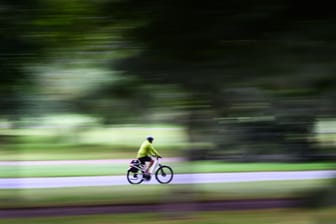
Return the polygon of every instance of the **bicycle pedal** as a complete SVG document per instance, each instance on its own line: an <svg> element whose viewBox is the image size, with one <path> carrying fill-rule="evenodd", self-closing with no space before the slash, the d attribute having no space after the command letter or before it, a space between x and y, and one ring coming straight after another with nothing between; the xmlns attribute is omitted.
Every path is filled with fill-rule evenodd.
<svg viewBox="0 0 336 224"><path fill-rule="evenodd" d="M143 176L144 180L149 181L151 179L151 175L149 174L144 174Z"/></svg>

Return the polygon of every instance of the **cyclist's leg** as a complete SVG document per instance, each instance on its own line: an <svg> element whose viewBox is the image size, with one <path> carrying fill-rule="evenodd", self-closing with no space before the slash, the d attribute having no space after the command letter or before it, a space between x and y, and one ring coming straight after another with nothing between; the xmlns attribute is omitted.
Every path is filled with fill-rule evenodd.
<svg viewBox="0 0 336 224"><path fill-rule="evenodd" d="M144 170L145 173L148 173L150 169L154 162L154 161L151 157L147 156L139 158L138 159L140 160L141 164L145 165L145 162L149 162L149 165L147 166L146 167Z"/></svg>
<svg viewBox="0 0 336 224"><path fill-rule="evenodd" d="M154 164L154 160L151 158L150 157L151 161L150 159L149 164L145 172L145 173L150 174L149 171L153 165Z"/></svg>
<svg viewBox="0 0 336 224"><path fill-rule="evenodd" d="M144 158L145 157L142 157L137 159L140 161L140 166L142 169L143 171L146 164L145 162L146 162Z"/></svg>

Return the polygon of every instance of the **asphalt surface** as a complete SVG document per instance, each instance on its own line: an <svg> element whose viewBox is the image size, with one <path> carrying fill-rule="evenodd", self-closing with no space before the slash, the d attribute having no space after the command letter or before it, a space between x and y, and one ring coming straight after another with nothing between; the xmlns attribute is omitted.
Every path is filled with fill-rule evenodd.
<svg viewBox="0 0 336 224"><path fill-rule="evenodd" d="M304 171L272 172L245 172L223 173L188 174L175 174L171 184L189 184L212 183L226 183L243 182L266 181L295 180L324 179L336 177L336 170L330 170L328 171ZM99 186L105 186L128 185L126 176L86 176L84 177L64 177L18 178L0 178L0 189L18 189L41 188L53 188L76 187ZM153 177L151 180L142 184L159 184Z"/></svg>

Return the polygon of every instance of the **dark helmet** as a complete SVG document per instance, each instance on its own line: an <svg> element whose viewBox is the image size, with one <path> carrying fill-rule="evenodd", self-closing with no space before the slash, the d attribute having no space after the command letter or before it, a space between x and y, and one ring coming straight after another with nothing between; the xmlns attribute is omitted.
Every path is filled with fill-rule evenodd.
<svg viewBox="0 0 336 224"><path fill-rule="evenodd" d="M147 136L147 140L150 142L151 142L155 139L153 137L149 136L148 138Z"/></svg>

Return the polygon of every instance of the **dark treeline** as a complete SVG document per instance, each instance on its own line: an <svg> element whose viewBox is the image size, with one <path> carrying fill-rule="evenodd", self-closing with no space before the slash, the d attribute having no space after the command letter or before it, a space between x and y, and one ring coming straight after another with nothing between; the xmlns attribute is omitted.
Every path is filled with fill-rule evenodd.
<svg viewBox="0 0 336 224"><path fill-rule="evenodd" d="M73 98L66 103L71 104L71 110L102 116L109 123L128 120L120 117L137 117L144 113L150 113L154 103L161 107L170 107L155 100L156 89L147 86L158 86L163 89L173 85L185 95L176 99L173 90L169 90L170 106L183 111L187 116L171 121L182 123L188 127L191 143L211 142L215 145L209 149L199 148L201 157L208 158L233 158L252 160L267 155L271 158L310 160L323 159L326 149L319 146L314 139L314 125L321 119L332 119L335 113L335 60L336 34L333 7L327 4L298 1L243 1L198 1L156 0L138 1L132 0L85 2L74 0L56 1L29 1L1 1L0 6L0 47L1 51L0 62L1 73L0 98L2 117L15 118L25 116L23 108L30 107L25 97L26 93L36 91L36 80L26 67L58 60L63 53L67 58L71 51L78 51L97 60L104 54L117 56L109 56L100 64L127 78L111 85L107 85ZM116 103L114 107L101 103L112 99Z"/></svg>

